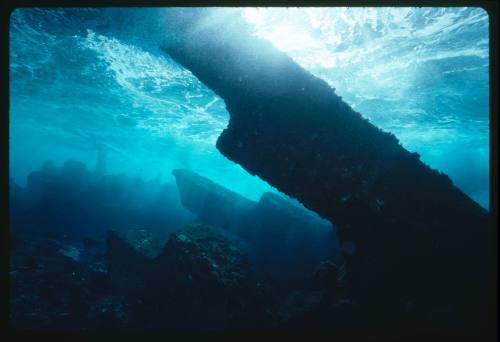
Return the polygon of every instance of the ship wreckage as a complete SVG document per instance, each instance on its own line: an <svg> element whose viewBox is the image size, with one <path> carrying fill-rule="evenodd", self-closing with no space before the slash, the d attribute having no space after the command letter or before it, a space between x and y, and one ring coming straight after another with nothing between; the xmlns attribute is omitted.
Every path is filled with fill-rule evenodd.
<svg viewBox="0 0 500 342"><path fill-rule="evenodd" d="M416 328L489 329L495 325L496 295L495 247L496 234L491 215L456 187L447 175L434 170L420 160L419 155L403 148L393 134L382 131L345 103L325 81L314 76L268 42L251 35L244 26L228 17L214 17L211 9L170 9L160 23L171 35L160 48L223 99L230 116L229 123L215 144L221 154L316 213L318 217L274 194L265 193L258 202L251 201L189 170L173 170L182 205L197 217L195 224L189 224L158 243L146 229L130 232L109 231L101 260L83 263L74 250L54 241L31 242L16 235L12 238L11 289L12 320L15 326L54 329L62 322L73 328L203 329L255 329ZM65 173L68 180L83 179L74 201L84 197L87 188L100 189L86 195L96 207L105 208L104 194L113 199L118 181L102 174L95 182L84 165L72 162L60 170L35 172L29 177L27 190L11 186L11 206L17 210L24 196L43 190L45 184L53 184ZM127 200L120 211L120 220L109 225L122 225L136 220ZM100 248L97 242L89 239L85 243L87 252ZM20 220L26 217L21 210L10 215ZM50 272L63 272L61 277L47 276ZM57 310L52 304L59 301L66 303ZM82 207L77 202L66 211ZM83 220L94 214L79 215ZM270 275L265 280L258 273Z"/></svg>
<svg viewBox="0 0 500 342"><path fill-rule="evenodd" d="M442 321L433 323L439 326L469 326L486 324L493 315L495 278L494 261L495 237L488 213L455 186L447 175L434 170L420 160L418 153L411 153L401 146L395 136L376 127L342 100L326 82L312 75L269 43L250 34L231 20L213 20L208 10L181 10L166 21L177 37L163 49L224 100L230 116L229 125L218 138L217 149L228 158L317 213L337 227L337 235L342 243L353 243L357 250L348 257L348 288L360 311L358 318L374 327L395 325L399 322L431 322L439 316Z"/></svg>

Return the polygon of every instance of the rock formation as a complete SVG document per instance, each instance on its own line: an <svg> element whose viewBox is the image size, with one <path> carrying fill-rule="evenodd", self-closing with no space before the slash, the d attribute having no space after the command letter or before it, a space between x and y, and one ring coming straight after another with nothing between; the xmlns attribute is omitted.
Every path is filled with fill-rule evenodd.
<svg viewBox="0 0 500 342"><path fill-rule="evenodd" d="M264 286L258 282L247 261L237 248L208 226L192 225L183 228L172 234L159 255L152 259L142 253L138 240L123 232L109 231L107 239L107 251L105 257L94 255L93 260L82 261L67 255L71 247L54 238L15 234L11 235L11 253L9 273L10 301L10 320L13 327L22 330L61 330L84 331L100 329L211 330L265 328L272 324L268 311L272 301L268 297Z"/></svg>
<svg viewBox="0 0 500 342"><path fill-rule="evenodd" d="M160 254L153 259L130 258L130 250L138 251L128 240L115 235L126 248L111 248L109 252L115 259L132 260L136 266L142 263L141 279L145 282L143 288L135 297L143 301L142 312L139 316L150 321L139 324L143 327L159 329L192 330L213 330L264 327L267 319L265 309L268 304L260 286L252 271L249 263L236 247L210 227L202 225L192 225L185 227L170 235ZM127 284L131 284L137 270L132 267L123 273L127 278Z"/></svg>
<svg viewBox="0 0 500 342"><path fill-rule="evenodd" d="M14 328L22 330L71 330L120 329L131 326L134 314L134 298L127 298L114 287L112 279L108 273L104 261L95 256L94 260L83 263L65 252L75 248L64 244L55 238L43 237L15 233L11 235L10 252L9 284L10 290L10 322Z"/></svg>

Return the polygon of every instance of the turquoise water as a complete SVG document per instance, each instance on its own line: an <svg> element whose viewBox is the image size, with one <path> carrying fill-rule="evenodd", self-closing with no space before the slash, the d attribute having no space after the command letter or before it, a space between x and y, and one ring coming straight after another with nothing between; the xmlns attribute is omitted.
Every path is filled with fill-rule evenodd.
<svg viewBox="0 0 500 342"><path fill-rule="evenodd" d="M27 175L49 159L60 164L68 159L81 160L93 170L99 147L108 150L107 172L133 174L149 180L159 175L166 181L174 180L170 173L173 168L189 168L253 200L257 200L264 191L276 191L269 185L222 156L215 148L215 141L227 124L229 116L223 101L185 69L160 50L161 43L176 36L174 32L163 32L161 23L168 9L20 9L12 12L10 26L10 174L18 184L25 184ZM251 27L254 34L271 41L275 46L288 54L307 70L329 82L348 103L382 129L393 132L407 149L418 152L425 163L448 174L455 184L485 208L489 206L489 76L488 15L479 8L368 8L262 9L246 8L218 12Z"/></svg>

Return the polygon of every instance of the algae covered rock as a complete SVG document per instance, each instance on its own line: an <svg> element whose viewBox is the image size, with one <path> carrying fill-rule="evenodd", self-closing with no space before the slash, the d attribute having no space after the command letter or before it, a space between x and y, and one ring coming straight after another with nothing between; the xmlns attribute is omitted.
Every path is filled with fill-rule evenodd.
<svg viewBox="0 0 500 342"><path fill-rule="evenodd" d="M149 229L136 228L138 229L112 230L108 231L108 239L112 239L116 237L123 241L141 255L149 259L155 258L160 252L164 244L167 237ZM108 243L108 248L114 247Z"/></svg>
<svg viewBox="0 0 500 342"><path fill-rule="evenodd" d="M118 272L130 272L132 269L141 271L146 263L146 257L136 249L134 245L124 238L123 234L114 230L109 230L107 236L107 261L110 269L115 270Z"/></svg>
<svg viewBox="0 0 500 342"><path fill-rule="evenodd" d="M15 242L12 246L9 272L10 288L10 321L14 328L24 330L89 330L102 327L111 328L120 328L126 327L131 316L126 298L114 295L111 279L106 270L102 271L96 271L92 268L92 264L84 264L74 259L76 247L66 245L55 239L29 236L12 236Z"/></svg>
<svg viewBox="0 0 500 342"><path fill-rule="evenodd" d="M172 235L165 246L162 254L159 258L159 262L166 261L173 263L181 270L188 271L187 278L194 281L204 278L208 280L212 280L218 284L226 286L240 286L240 280L248 279L249 275L249 264L243 257L236 247L230 244L220 235L208 226L200 225L194 225L183 229Z"/></svg>
<svg viewBox="0 0 500 342"><path fill-rule="evenodd" d="M182 328L197 329L218 329L261 326L266 319L266 313L263 303L263 294L260 285L254 276L248 262L238 249L212 228L202 225L193 225L186 227L171 235L162 252L155 261L153 277L154 281L155 295L165 309L164 314L165 319L164 324Z"/></svg>

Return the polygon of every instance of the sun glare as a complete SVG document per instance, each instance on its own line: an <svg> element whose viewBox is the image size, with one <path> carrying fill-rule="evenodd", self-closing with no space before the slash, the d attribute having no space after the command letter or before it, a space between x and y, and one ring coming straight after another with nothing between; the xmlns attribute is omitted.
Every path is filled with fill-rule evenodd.
<svg viewBox="0 0 500 342"><path fill-rule="evenodd" d="M295 20L298 13L292 9L272 9L250 8L244 10L244 17L247 22L254 25L257 35L268 40L279 49L285 52L307 50L315 50L323 48L323 43L313 37L308 31L308 27L302 25L301 20ZM274 25L269 25L269 19L276 23Z"/></svg>

